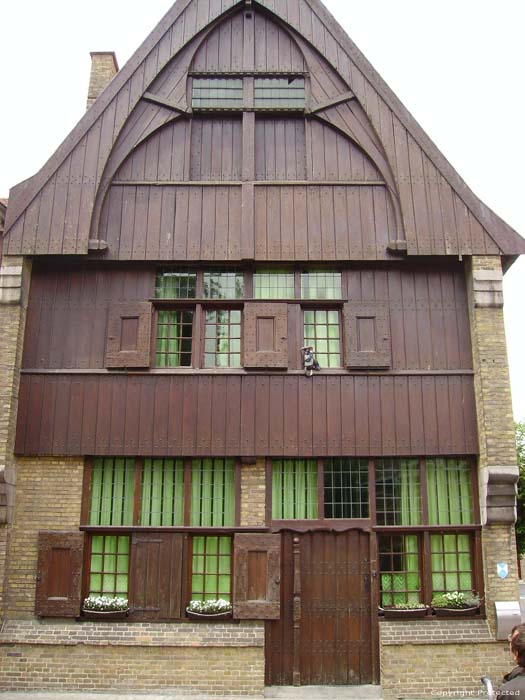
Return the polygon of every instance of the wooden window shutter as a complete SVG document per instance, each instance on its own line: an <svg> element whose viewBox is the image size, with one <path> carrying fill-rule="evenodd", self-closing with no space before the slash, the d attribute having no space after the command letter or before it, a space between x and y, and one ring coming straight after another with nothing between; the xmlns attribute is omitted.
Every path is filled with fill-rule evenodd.
<svg viewBox="0 0 525 700"><path fill-rule="evenodd" d="M244 367L251 368L286 369L288 365L288 324L287 303L247 303L244 308Z"/></svg>
<svg viewBox="0 0 525 700"><path fill-rule="evenodd" d="M36 600L35 611L38 616L57 617L76 617L80 614L82 570L84 542L84 532L68 532L40 531L38 538L38 565L36 583Z"/></svg>
<svg viewBox="0 0 525 700"><path fill-rule="evenodd" d="M150 363L151 328L152 306L151 302L138 302L134 303L116 303L111 305L109 310L108 331L106 350L106 368L138 368L149 367Z"/></svg>
<svg viewBox="0 0 525 700"><path fill-rule="evenodd" d="M391 367L391 351L388 306L385 302L370 302L368 303L348 303L344 305L345 333L345 358L347 367L360 369L367 368L383 369Z"/></svg>
<svg viewBox="0 0 525 700"><path fill-rule="evenodd" d="M132 535L130 570L130 590L129 599L131 614L134 619L151 620L177 619L181 617L183 557L183 535L178 533L153 533L136 533Z"/></svg>
<svg viewBox="0 0 525 700"><path fill-rule="evenodd" d="M277 534L269 535L263 534L236 534L234 540L234 618L241 619L280 619L281 537Z"/></svg>

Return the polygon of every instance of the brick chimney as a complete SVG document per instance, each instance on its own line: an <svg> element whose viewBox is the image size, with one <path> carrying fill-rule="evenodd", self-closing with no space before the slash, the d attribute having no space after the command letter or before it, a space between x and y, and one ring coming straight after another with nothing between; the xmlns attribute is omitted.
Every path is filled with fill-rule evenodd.
<svg viewBox="0 0 525 700"><path fill-rule="evenodd" d="M91 52L91 69L87 103L88 110L102 92L119 70L116 56L114 52Z"/></svg>

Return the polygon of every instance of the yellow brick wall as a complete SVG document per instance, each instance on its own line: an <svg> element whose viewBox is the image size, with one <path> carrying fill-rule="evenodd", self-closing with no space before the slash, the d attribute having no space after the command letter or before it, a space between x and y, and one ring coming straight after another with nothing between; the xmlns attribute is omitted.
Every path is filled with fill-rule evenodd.
<svg viewBox="0 0 525 700"><path fill-rule="evenodd" d="M0 690L59 690L106 691L117 692L126 690L143 691L172 691L191 693L204 693L212 695L262 695L264 686L264 647L253 648L125 647L74 645L44 645L40 646L12 645L0 647Z"/></svg>
<svg viewBox="0 0 525 700"><path fill-rule="evenodd" d="M468 284L476 399L480 454L480 467L516 465L515 437L503 312L502 308L479 308L474 306L474 293L472 287L472 275L476 270L501 272L501 262L499 256L473 256L468 273Z"/></svg>
<svg viewBox="0 0 525 700"><path fill-rule="evenodd" d="M485 697L480 679L484 675L488 675L495 685L500 683L503 674L508 672L512 665L507 643L487 642L465 644L445 643L440 645L428 644L414 644L383 646L381 650L381 683L384 700L403 698L413 698L419 700L441 697Z"/></svg>
<svg viewBox="0 0 525 700"><path fill-rule="evenodd" d="M247 465L242 465L241 478L241 526L251 526L253 527L265 525L266 480L266 468L264 459L258 459L255 464Z"/></svg>
<svg viewBox="0 0 525 700"><path fill-rule="evenodd" d="M486 273L495 278L501 274L501 261L499 256L473 256L467 268L467 282L474 368L475 372L475 391L479 445L479 467L480 484L483 480L483 472L489 468L511 468L517 464L510 384L503 314L503 310L498 301L498 294L494 294L494 307L477 305L484 295L476 292L474 278L477 272ZM490 524L485 526L482 534L486 608L489 621L494 632L495 626L495 614L494 601L518 600L518 586L517 563L514 529L511 525ZM506 562L509 566L509 576L504 581L497 576L496 566L498 562ZM494 289L500 288L500 282L486 282L487 288L492 284Z"/></svg>
<svg viewBox="0 0 525 700"><path fill-rule="evenodd" d="M20 375L19 371L21 363L25 326L26 313L30 282L31 264L22 258L5 256L2 261L2 269L22 268L22 274L19 286L20 294L20 303L0 303L0 477L0 621L4 619L5 611L10 525L5 522L12 522L15 502L16 470L13 455L18 405L18 395ZM7 292L16 292L11 287Z"/></svg>
<svg viewBox="0 0 525 700"><path fill-rule="evenodd" d="M14 522L11 529L8 557L7 617L31 617L34 613L35 589L35 578L37 567L37 539L39 530L79 530L83 471L83 458L23 458L16 461L17 479L17 491Z"/></svg>

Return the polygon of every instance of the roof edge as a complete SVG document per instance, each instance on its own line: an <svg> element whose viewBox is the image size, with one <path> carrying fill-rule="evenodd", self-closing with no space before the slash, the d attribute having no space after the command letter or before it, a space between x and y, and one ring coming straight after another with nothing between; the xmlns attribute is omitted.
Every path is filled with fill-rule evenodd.
<svg viewBox="0 0 525 700"><path fill-rule="evenodd" d="M5 233L6 235L47 181L67 158L73 149L85 135L90 128L102 114L105 109L160 40L165 33L184 11L193 0L177 0L174 4L161 19L138 48L105 88L89 110L82 117L73 129L44 164L40 170L28 179L16 184L10 191L10 204ZM181 45L182 49L189 39ZM18 189L23 185L23 191Z"/></svg>
<svg viewBox="0 0 525 700"><path fill-rule="evenodd" d="M525 254L525 239L477 196L471 189L441 151L353 41L336 19L320 0L304 0L319 18L323 24L328 26L349 56L407 129L416 142L433 162L466 205L476 217L505 255Z"/></svg>

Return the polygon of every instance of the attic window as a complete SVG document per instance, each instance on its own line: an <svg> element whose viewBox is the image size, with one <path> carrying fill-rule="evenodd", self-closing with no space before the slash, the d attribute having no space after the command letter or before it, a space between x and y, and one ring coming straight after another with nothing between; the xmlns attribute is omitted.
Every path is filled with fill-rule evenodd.
<svg viewBox="0 0 525 700"><path fill-rule="evenodd" d="M303 109L305 105L305 82L304 78L298 77L292 77L288 78L255 78L255 99L254 104L256 108L277 109Z"/></svg>
<svg viewBox="0 0 525 700"><path fill-rule="evenodd" d="M243 107L243 82L242 78L194 78L192 92L192 107L195 109L238 109Z"/></svg>

